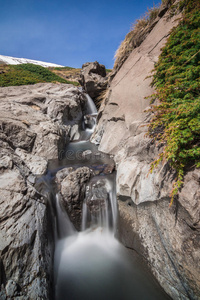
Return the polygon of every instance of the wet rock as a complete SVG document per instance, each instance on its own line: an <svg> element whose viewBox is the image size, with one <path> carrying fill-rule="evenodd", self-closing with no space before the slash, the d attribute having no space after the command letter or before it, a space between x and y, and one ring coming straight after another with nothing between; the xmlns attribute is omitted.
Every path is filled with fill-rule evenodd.
<svg viewBox="0 0 200 300"><path fill-rule="evenodd" d="M109 164L105 165L105 167L103 171L104 174L109 174L113 173L113 172L115 169L115 164L113 163L111 164Z"/></svg>
<svg viewBox="0 0 200 300"><path fill-rule="evenodd" d="M79 82L92 99L96 98L107 88L108 80L106 77L106 73L105 66L101 65L97 62L96 61L91 63L87 63L82 66L82 69Z"/></svg>
<svg viewBox="0 0 200 300"><path fill-rule="evenodd" d="M89 160L90 156L91 158L92 152L91 150L85 150L82 154L83 159L84 158L88 158Z"/></svg>
<svg viewBox="0 0 200 300"><path fill-rule="evenodd" d="M89 115L85 115L84 118L84 123L86 128L92 129L94 126L96 122L96 116Z"/></svg>
<svg viewBox="0 0 200 300"><path fill-rule="evenodd" d="M62 170L58 172L56 176L56 180L60 185L60 192L63 205L65 208L71 221L75 227L78 231L81 229L82 211L83 199L84 201L86 184L87 184L92 175L92 171L87 167L82 167L75 170L72 169L74 168L67 168Z"/></svg>
<svg viewBox="0 0 200 300"><path fill-rule="evenodd" d="M115 169L115 164L113 163L109 163L111 164L104 164L92 167L94 168L94 171L96 175L102 174L106 174L105 175L113 173Z"/></svg>

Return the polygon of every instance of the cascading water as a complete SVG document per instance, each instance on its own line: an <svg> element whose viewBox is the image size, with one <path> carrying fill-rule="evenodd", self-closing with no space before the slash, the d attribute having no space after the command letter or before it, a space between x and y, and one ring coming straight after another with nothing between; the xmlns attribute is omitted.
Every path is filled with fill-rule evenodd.
<svg viewBox="0 0 200 300"><path fill-rule="evenodd" d="M87 183L82 209L82 229L80 233L76 231L60 201L59 194L56 195L55 203L57 220L56 243L54 266L55 290L55 299L58 300L121 300L137 299L149 300L170 299L161 289L143 266L137 256L133 257L116 239L115 236L117 221L117 205L115 191L115 173L109 174L108 170L101 173L97 172L99 168L98 164L102 166L104 163L108 165L112 163L109 157L105 156L102 158L95 145L92 145L88 140L95 127L96 108L88 95L88 105L84 119L85 121L83 128L86 130L81 136L83 140L70 143L65 152L69 154L62 161L52 162L49 165L49 173L53 176L59 168L70 167L77 168L81 166L88 166L98 173ZM86 150L93 154L89 158L82 155Z"/></svg>

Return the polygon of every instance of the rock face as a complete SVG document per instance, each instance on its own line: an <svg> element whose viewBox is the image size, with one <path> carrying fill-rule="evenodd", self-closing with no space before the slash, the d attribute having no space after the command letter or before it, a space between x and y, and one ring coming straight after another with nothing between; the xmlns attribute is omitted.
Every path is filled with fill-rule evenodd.
<svg viewBox="0 0 200 300"><path fill-rule="evenodd" d="M107 80L105 67L104 65L100 65L97 61L90 63L85 63L82 67L82 69L79 82L92 99L96 99L107 87L108 80Z"/></svg>
<svg viewBox="0 0 200 300"><path fill-rule="evenodd" d="M52 282L52 268L54 247L53 236L53 223L51 219L50 204L47 198L36 191L33 185L35 181L35 176L46 173L48 159L58 158L59 154L67 141L78 135L78 128L82 120L86 97L79 89L70 85L54 84L38 84L30 86L0 88L0 108L1 112L0 121L0 237L0 299L53 299Z"/></svg>
<svg viewBox="0 0 200 300"><path fill-rule="evenodd" d="M66 168L60 171L56 175L56 180L60 187L61 198L62 203L66 210L71 221L77 230L79 231L81 230L82 212L82 207L85 194L86 185L92 175L92 171L87 167L81 167L75 170L72 168Z"/></svg>
<svg viewBox="0 0 200 300"><path fill-rule="evenodd" d="M185 177L184 186L177 201L174 201L173 206L169 209L169 196L174 178L174 174L167 164L161 165L153 173L149 175L150 164L162 150L162 145L158 146L154 144L151 139L146 136L150 115L148 111L149 101L146 97L154 93L150 85L151 81L149 77L172 27L176 25L180 16L168 17L170 13L166 12L139 47L133 50L112 81L107 98L100 109L96 131L91 140L99 145L99 150L113 155L117 168L117 193L119 205L119 237L127 247L137 250L147 260L152 271L168 294L174 299L200 299L200 270L199 266L200 256L200 170L190 170Z"/></svg>

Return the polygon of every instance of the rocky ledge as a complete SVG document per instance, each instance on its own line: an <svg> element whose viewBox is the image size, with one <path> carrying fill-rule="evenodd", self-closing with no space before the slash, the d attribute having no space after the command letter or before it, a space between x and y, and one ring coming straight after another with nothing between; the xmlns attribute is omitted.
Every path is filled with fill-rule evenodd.
<svg viewBox="0 0 200 300"><path fill-rule="evenodd" d="M37 84L30 86L10 87L0 88L0 108L1 112L0 121L0 187L1 191L0 200L0 299L52 299L53 295L52 286L52 267L54 247L53 236L53 224L51 218L51 208L47 198L38 193L34 187L35 177L46 172L48 159L58 158L60 152L68 141L79 137L79 128L82 121L86 98L80 90L71 85L57 84Z"/></svg>

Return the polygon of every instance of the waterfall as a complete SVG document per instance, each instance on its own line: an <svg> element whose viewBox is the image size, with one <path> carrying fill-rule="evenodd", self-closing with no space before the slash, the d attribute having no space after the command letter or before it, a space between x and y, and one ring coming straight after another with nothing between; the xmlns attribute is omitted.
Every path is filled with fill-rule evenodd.
<svg viewBox="0 0 200 300"><path fill-rule="evenodd" d="M52 190L55 186L53 179L58 170L70 168L74 171L81 166L88 166L94 173L90 180L86 183L85 192L82 209L82 227L80 232L76 231L69 218L63 205L60 192L57 193L53 205L56 211L56 226L55 241L54 270L55 300L130 300L134 299L151 300L160 300L169 299L155 282L141 263L139 257L130 255L128 251L119 243L115 237L117 229L117 208L115 180L115 173L110 173L107 167L112 165L112 160L106 155L99 153L97 147L89 142L88 139L94 130L96 117L96 109L90 97L87 95L87 107L85 112L84 121L85 134L82 135L82 140L70 143L66 150L67 155L64 159L50 162L48 166L48 173L44 179L46 191L47 182L49 179L49 190ZM91 157L82 154L86 152L92 154Z"/></svg>
<svg viewBox="0 0 200 300"><path fill-rule="evenodd" d="M89 95L87 93L86 95L87 101L86 114L88 114L92 115L97 114L97 109L93 101Z"/></svg>
<svg viewBox="0 0 200 300"><path fill-rule="evenodd" d="M117 210L117 206L115 194L115 190L112 181L107 177L102 179L100 175L95 177L89 183L86 188L86 195L83 203L82 222L82 230L91 229L102 228L102 230L110 232L112 234L114 234L116 230Z"/></svg>
<svg viewBox="0 0 200 300"><path fill-rule="evenodd" d="M83 130L81 134L81 140L89 140L91 136L94 131L96 124L97 110L95 105L93 101L89 95L87 93L86 96L87 101L86 105L85 112L83 119L83 123L82 124Z"/></svg>

